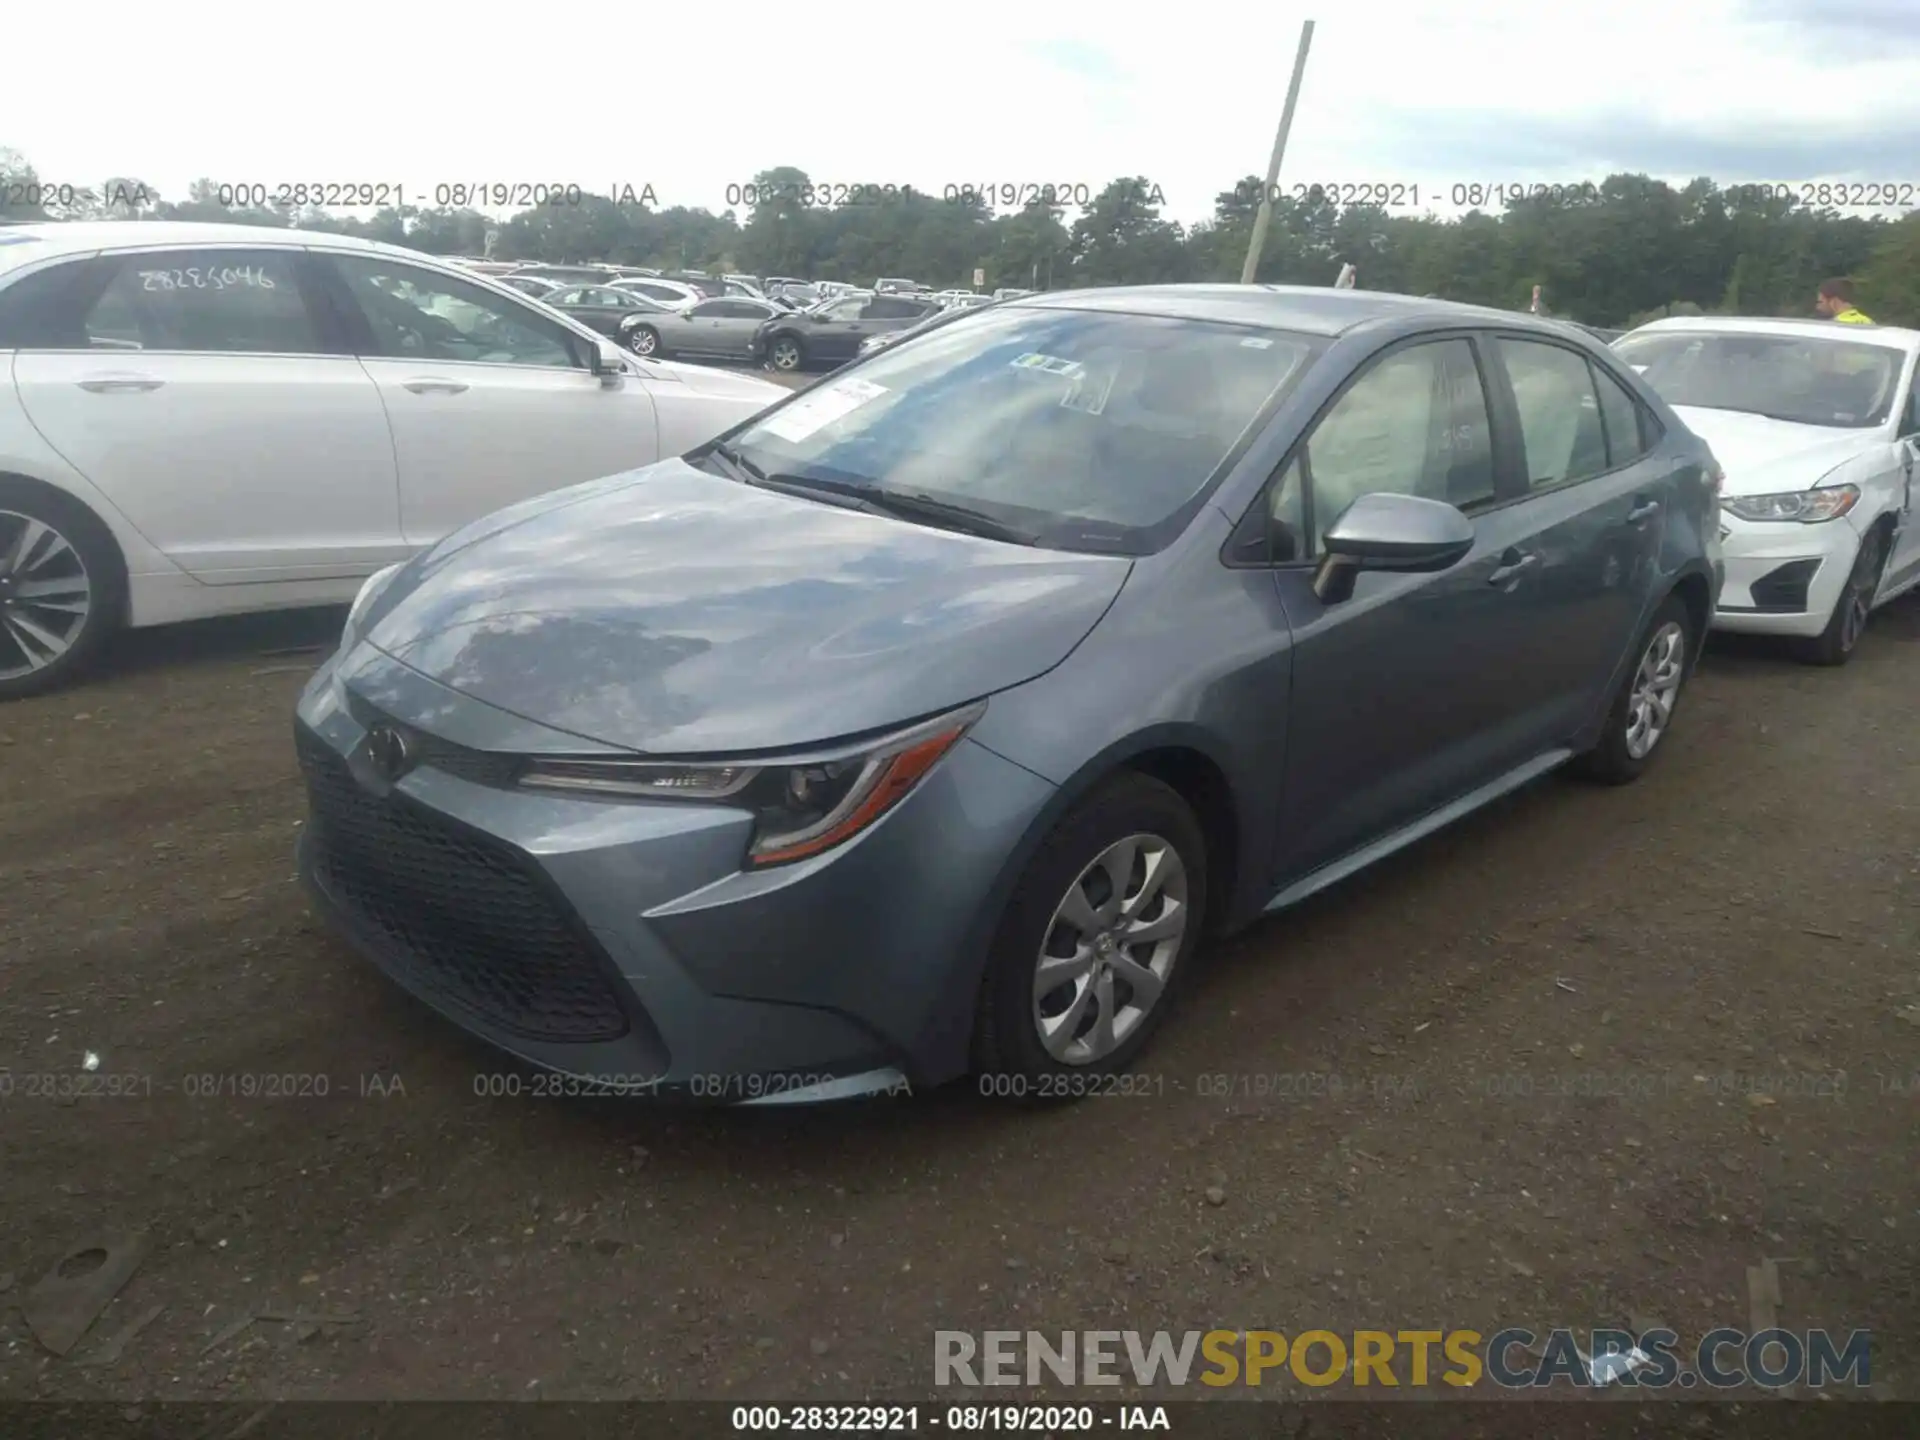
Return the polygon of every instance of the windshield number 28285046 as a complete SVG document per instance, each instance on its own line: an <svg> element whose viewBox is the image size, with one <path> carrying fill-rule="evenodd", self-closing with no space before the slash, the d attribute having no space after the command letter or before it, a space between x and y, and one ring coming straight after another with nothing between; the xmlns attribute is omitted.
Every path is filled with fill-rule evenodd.
<svg viewBox="0 0 1920 1440"><path fill-rule="evenodd" d="M150 270L141 272L143 290L151 292L190 289L207 289L220 290L237 287L250 287L269 290L277 288L270 275L254 267L211 267L204 269L194 267L181 270Z"/></svg>

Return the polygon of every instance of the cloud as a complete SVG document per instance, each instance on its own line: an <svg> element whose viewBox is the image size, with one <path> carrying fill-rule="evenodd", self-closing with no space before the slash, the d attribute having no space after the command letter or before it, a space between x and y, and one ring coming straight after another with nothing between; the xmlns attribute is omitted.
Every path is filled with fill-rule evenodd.
<svg viewBox="0 0 1920 1440"><path fill-rule="evenodd" d="M1567 116L1522 116L1469 112L1393 116L1375 123L1366 143L1396 157L1403 167L1431 174L1433 187L1456 179L1488 182L1599 181L1611 173L1628 171L1676 180L1705 175L1721 183L1767 180L1795 182L1822 178L1920 183L1920 99L1901 113L1830 118L1721 121L1666 118L1623 107ZM1463 156L1474 170L1453 177L1439 172L1461 166Z"/></svg>
<svg viewBox="0 0 1920 1440"><path fill-rule="evenodd" d="M1810 47L1825 56L1833 58L1920 55L1920 4L1912 0L1744 0L1739 13L1748 23L1780 30L1779 43Z"/></svg>
<svg viewBox="0 0 1920 1440"><path fill-rule="evenodd" d="M1218 192L1265 167L1305 11L1229 0L1183 0L1174 13L1057 11L1022 0L975 0L955 15L863 0L815 0L801 45L724 42L704 16L648 12L633 62L514 61L500 26L448 24L435 10L378 0L330 0L326 23L302 31L300 79L257 61L258 7L203 0L190 27L142 7L28 6L6 23L10 53L86 56L83 98L71 66L13 66L0 90L0 144L20 147L49 182L96 183L107 174L136 175L178 199L196 176L231 182L399 182L430 204L437 183L560 181L603 192L609 184L651 185L660 202L725 209L727 192L771 165L797 164L819 182L902 182L938 194L948 185L1048 184L1095 191L1119 175L1146 175L1164 190L1172 218L1204 218ZM1617 170L1724 179L1913 178L1920 75L1920 0L1611 0L1601 10L1520 0L1347 0L1319 17L1282 182L1579 181ZM747 5L733 18L753 33L787 20ZM94 43L104 23L117 43Z"/></svg>

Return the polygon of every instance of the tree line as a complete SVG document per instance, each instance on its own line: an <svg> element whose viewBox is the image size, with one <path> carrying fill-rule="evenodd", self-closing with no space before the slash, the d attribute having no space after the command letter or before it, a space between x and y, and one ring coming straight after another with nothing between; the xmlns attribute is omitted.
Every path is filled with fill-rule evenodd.
<svg viewBox="0 0 1920 1440"><path fill-rule="evenodd" d="M182 199L167 199L135 177L116 177L87 187L43 184L22 155L0 148L0 219L157 218L301 227L364 236L439 254L557 262L588 261L864 282L883 276L909 277L939 288L982 284L1036 289L1238 279L1264 183L1249 175L1217 194L1211 216L1187 226L1165 217L1161 189L1147 176L1125 176L1068 196L1039 194L1010 210L964 188L933 195L890 186L814 187L799 168L774 167L738 189L743 204L722 212L658 204L652 193L599 195L559 186L505 219L463 206L390 203L367 214L345 213L282 195L197 180ZM1620 328L1674 313L1808 314L1817 284L1835 275L1855 278L1862 307L1883 323L1920 324L1920 209L1896 220L1803 203L1773 187L1718 184L1704 177L1678 187L1643 174L1620 173L1598 183L1527 195L1449 219L1371 204L1342 203L1318 188L1277 196L1257 276L1262 282L1325 285L1350 263L1364 287L1523 310L1538 284L1549 313ZM1063 198L1083 202L1069 223Z"/></svg>

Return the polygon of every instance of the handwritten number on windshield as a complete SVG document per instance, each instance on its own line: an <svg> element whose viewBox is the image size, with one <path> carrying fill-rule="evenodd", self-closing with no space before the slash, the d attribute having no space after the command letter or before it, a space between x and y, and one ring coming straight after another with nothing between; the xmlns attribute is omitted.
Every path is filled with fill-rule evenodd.
<svg viewBox="0 0 1920 1440"><path fill-rule="evenodd" d="M221 290L233 288L252 288L271 290L278 288L271 276L262 268L247 266L243 267L215 267L140 271L144 291Z"/></svg>

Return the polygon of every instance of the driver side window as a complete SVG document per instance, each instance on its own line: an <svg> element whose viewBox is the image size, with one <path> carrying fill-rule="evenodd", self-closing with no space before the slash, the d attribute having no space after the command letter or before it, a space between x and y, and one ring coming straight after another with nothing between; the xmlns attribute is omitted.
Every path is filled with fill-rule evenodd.
<svg viewBox="0 0 1920 1440"><path fill-rule="evenodd" d="M329 257L372 331L375 354L389 358L561 368L587 368L573 337L532 310L470 283L379 256L335 255Z"/></svg>
<svg viewBox="0 0 1920 1440"><path fill-rule="evenodd" d="M1352 502L1366 493L1391 493L1437 499L1468 510L1497 496L1488 410L1471 343L1461 338L1411 344L1374 363L1325 413L1270 488L1269 503L1278 534L1306 537L1304 547L1289 539L1293 553L1276 559L1306 559L1320 554L1320 537Z"/></svg>

